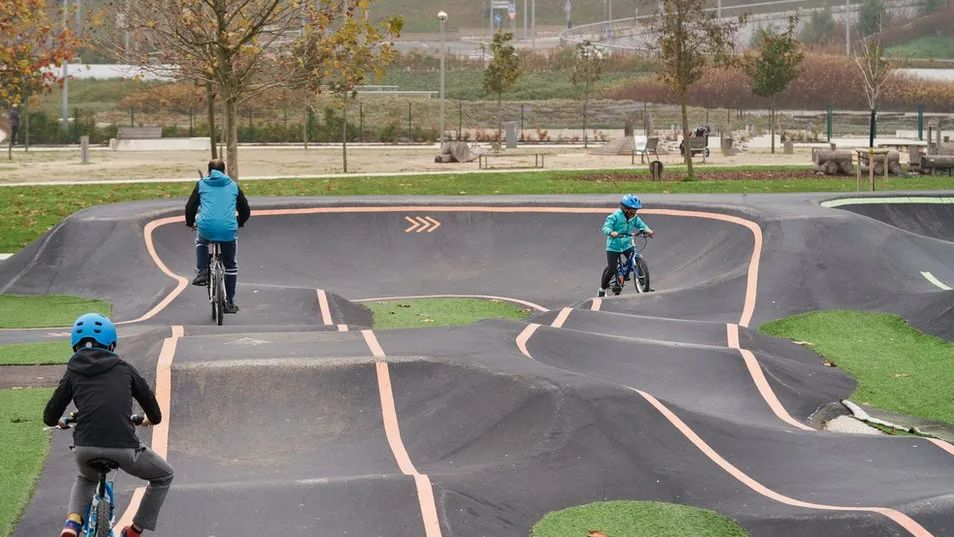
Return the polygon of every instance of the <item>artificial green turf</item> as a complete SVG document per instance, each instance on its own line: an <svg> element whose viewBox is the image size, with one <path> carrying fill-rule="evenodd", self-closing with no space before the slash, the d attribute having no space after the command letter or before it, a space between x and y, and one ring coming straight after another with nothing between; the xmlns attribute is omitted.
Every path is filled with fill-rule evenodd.
<svg viewBox="0 0 954 537"><path fill-rule="evenodd" d="M531 311L504 301L469 298L428 298L369 302L365 304L374 314L374 328L379 329L404 328L414 328L434 326L453 326L466 325L482 319L524 319Z"/></svg>
<svg viewBox="0 0 954 537"><path fill-rule="evenodd" d="M910 326L903 318L890 314L835 310L803 314L770 322L759 327L763 333L811 343L811 347L829 361L853 375L859 382L852 399L857 402L904 414L943 421L954 425L954 400L951 396L951 387L954 383L954 344L922 333Z"/></svg>
<svg viewBox="0 0 954 537"><path fill-rule="evenodd" d="M731 520L713 511L684 505L656 502L628 501L611 501L594 503L549 513L531 528L531 537L586 537L592 529L600 531L607 537L743 537L749 534Z"/></svg>
<svg viewBox="0 0 954 537"><path fill-rule="evenodd" d="M703 179L691 182L679 181L685 174L684 168L676 165L666 169L666 182L651 182L646 170L508 172L377 177L360 176L330 179L265 180L242 182L243 190L250 196L429 195L560 194L616 194L624 192L649 193L766 193L789 192L851 192L857 187L854 177L817 177L807 166L751 167L721 167L697 165L696 169ZM195 185L191 183L137 183L109 185L72 185L0 188L0 252L15 252L37 238L64 218L81 209L99 204L148 199L187 198ZM888 183L891 190L933 190L954 188L954 176L892 178ZM799 177L791 179L746 179L747 175L764 171L794 171ZM709 180L704 174L730 173L729 179L720 174Z"/></svg>
<svg viewBox="0 0 954 537"><path fill-rule="evenodd" d="M101 313L107 316L111 315L111 305L104 301L68 295L14 295L0 294L0 328L16 328L57 327L70 326L77 317L85 313L94 312Z"/></svg>
<svg viewBox="0 0 954 537"><path fill-rule="evenodd" d="M5 537L11 534L17 520L32 494L37 479L50 448L50 433L43 430L42 411L52 393L52 389L2 389L0 393L0 488L3 492L0 496L0 537Z"/></svg>
<svg viewBox="0 0 954 537"><path fill-rule="evenodd" d="M71 347L64 337L57 341L48 341L44 342L0 345L0 365L36 365L65 364L73 354Z"/></svg>
<svg viewBox="0 0 954 537"><path fill-rule="evenodd" d="M886 48L886 54L897 57L922 58L945 59L954 59L954 36L948 35L925 35L901 44Z"/></svg>

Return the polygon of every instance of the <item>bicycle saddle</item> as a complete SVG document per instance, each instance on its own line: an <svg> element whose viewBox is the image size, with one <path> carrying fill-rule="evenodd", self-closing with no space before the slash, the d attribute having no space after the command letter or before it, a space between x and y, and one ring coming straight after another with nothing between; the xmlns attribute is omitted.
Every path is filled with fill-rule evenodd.
<svg viewBox="0 0 954 537"><path fill-rule="evenodd" d="M103 473L107 473L112 470L119 468L119 463L110 459L106 458L98 458L88 461L87 463L89 466Z"/></svg>

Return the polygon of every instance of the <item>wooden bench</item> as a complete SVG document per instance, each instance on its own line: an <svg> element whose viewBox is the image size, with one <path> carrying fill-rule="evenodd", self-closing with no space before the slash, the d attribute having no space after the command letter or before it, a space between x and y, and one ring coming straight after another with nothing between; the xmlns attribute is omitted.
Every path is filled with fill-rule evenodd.
<svg viewBox="0 0 954 537"><path fill-rule="evenodd" d="M702 154L705 158L709 156L710 152L708 148L708 136L693 136L688 138L689 144L688 143L692 156L699 154ZM685 144L680 144L680 155L685 155Z"/></svg>
<svg viewBox="0 0 954 537"><path fill-rule="evenodd" d="M939 170L942 171L946 170L948 175L954 175L954 155L925 155L921 157L920 166L921 172L927 174L936 175Z"/></svg>
<svg viewBox="0 0 954 537"><path fill-rule="evenodd" d="M545 153L537 152L539 153L522 153L516 154L494 153L485 153L478 156L479 169L512 169L525 168L529 169L544 168L545 164ZM489 160L493 158L509 158L528 157L533 155L534 159L533 164L520 165L500 166L490 166Z"/></svg>
<svg viewBox="0 0 954 537"><path fill-rule="evenodd" d="M118 127L117 134L117 139L123 140L142 139L162 139L162 127Z"/></svg>

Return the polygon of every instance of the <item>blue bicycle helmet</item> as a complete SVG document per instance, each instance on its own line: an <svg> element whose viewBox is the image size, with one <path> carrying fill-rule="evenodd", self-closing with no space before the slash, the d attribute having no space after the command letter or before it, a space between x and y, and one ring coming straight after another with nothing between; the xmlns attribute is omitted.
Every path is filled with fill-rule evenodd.
<svg viewBox="0 0 954 537"><path fill-rule="evenodd" d="M98 313L88 313L77 318L73 325L71 332L71 345L75 351L82 343L92 340L97 346L108 349L112 345L117 344L117 332L112 322L106 317Z"/></svg>
<svg viewBox="0 0 954 537"><path fill-rule="evenodd" d="M642 207L641 202L639 198L632 194L628 194L623 196L621 200L621 205L630 208L634 209L638 209Z"/></svg>

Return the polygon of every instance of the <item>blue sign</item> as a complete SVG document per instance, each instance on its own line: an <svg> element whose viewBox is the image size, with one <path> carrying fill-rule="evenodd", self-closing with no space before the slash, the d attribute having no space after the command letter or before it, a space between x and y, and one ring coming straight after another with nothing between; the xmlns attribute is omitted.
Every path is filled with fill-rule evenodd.
<svg viewBox="0 0 954 537"><path fill-rule="evenodd" d="M502 19L500 14L495 14L494 17L495 21L499 26L502 20Z"/></svg>

